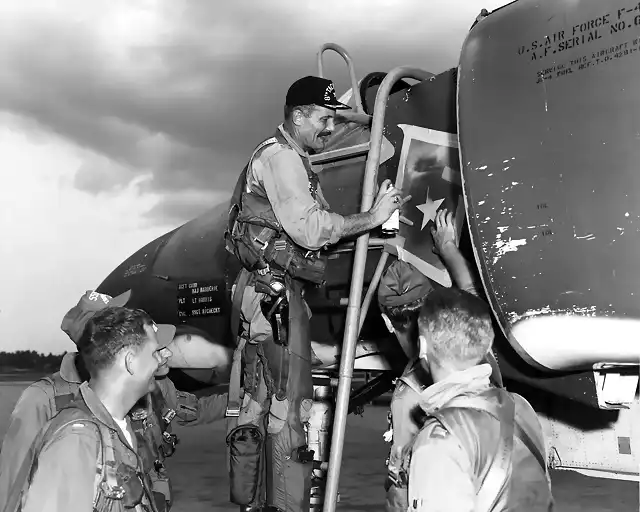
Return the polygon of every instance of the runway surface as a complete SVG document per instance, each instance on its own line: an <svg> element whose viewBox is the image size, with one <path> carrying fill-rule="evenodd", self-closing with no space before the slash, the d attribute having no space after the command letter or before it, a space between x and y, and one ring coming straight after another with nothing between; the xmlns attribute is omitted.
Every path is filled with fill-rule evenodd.
<svg viewBox="0 0 640 512"><path fill-rule="evenodd" d="M181 438L176 454L168 460L168 470L172 478L175 497L173 512L202 512L221 511L238 512L239 507L229 504L225 454L225 429L223 421L216 424L188 428L178 427L173 430ZM340 496L339 511L360 511L383 510L385 469L384 464L388 446L382 439L382 434L386 428L386 408L370 406L365 409L363 417L350 415L347 425L346 443L340 481ZM638 503L638 483L585 477L574 472L560 471L552 474L553 490L557 512L635 512L640 510ZM26 383L0 383L0 437L4 436L11 410Z"/></svg>

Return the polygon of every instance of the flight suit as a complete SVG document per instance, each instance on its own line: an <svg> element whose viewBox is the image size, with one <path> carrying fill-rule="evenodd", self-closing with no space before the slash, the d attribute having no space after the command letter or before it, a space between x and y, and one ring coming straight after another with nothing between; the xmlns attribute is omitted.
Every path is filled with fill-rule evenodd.
<svg viewBox="0 0 640 512"><path fill-rule="evenodd" d="M62 409L59 414L44 425L43 436L38 444L41 449L35 455L33 478L24 495L22 503L22 512L85 512L91 510L99 512L125 512L125 505L135 505L136 512L147 510L157 512L149 479L143 468L143 464L137 453L137 439L129 425L130 442L100 400L85 381L79 388L77 398L78 406L72 404ZM101 475L104 486L97 482L96 475Z"/></svg>
<svg viewBox="0 0 640 512"><path fill-rule="evenodd" d="M389 423L390 428L385 434L385 439L391 443L387 466L388 472L385 484L386 496L386 512L405 512L409 505L407 498L407 481L402 462L406 451L412 444L420 429L422 412L419 405L421 401L421 393L434 382L419 358L414 358L407 366L397 383L391 401ZM491 378L494 384L501 387L502 380L498 365L493 355L490 351L485 358L491 369Z"/></svg>
<svg viewBox="0 0 640 512"><path fill-rule="evenodd" d="M272 326L263 313L261 304L268 295L258 289L256 273L250 275L243 269L241 276L249 280L237 287L242 294L240 321L244 335L235 358L242 354L244 395L237 420L231 421L229 430L231 499L234 503L259 507L266 504L286 512L308 511L312 463L307 458L305 424L310 418L313 390L309 328L310 310L303 298L303 281L285 275L284 280L288 302L288 346L284 347L275 342ZM243 220L247 224L257 224L266 218L273 218L299 251L314 252L340 239L344 224L344 217L329 211L317 178L311 169L307 155L280 125L274 138L260 145L252 157L246 169L246 178L241 176L238 186L244 186L243 209L251 212L252 218ZM250 449L254 455L251 463L239 455Z"/></svg>
<svg viewBox="0 0 640 512"><path fill-rule="evenodd" d="M403 452L402 468L408 475L408 511L427 512L487 512L505 510L525 510L533 512L550 512L553 506L550 480L547 468L544 436L536 413L524 398L491 385L489 378L492 370L488 364L482 364L454 374L426 389L420 396L420 407L427 419L411 446Z"/></svg>
<svg viewBox="0 0 640 512"><path fill-rule="evenodd" d="M23 391L11 415L10 423L0 451L0 511L4 510L5 502L20 466L34 440L44 425L63 407L72 401L76 396L82 381L75 364L77 353L67 353L63 358L59 372L32 384ZM162 494L168 505L172 502L169 479L163 467L164 456L161 452L173 438L164 436L170 426L160 417L171 409L175 410L179 424L194 425L213 422L224 417L226 402L226 395L215 395L198 399L192 394L178 391L168 377L155 380L168 406L159 405L157 413L153 413L134 411L133 427L140 440L150 444L145 449L149 453L146 467L152 481L154 491Z"/></svg>

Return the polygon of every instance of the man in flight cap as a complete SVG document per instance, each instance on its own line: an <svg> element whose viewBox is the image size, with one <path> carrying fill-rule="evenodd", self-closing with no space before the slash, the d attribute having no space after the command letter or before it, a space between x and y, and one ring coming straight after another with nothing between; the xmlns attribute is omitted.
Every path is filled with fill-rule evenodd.
<svg viewBox="0 0 640 512"><path fill-rule="evenodd" d="M168 378L162 378L168 371L166 361L169 354L165 350L162 362L156 373L159 385L151 389L145 400L141 400L130 413L133 428L142 440L138 450L146 461L145 468L151 479L156 500L159 509L169 508L172 502L171 488L169 478L164 468L164 459L173 453L177 439L171 432L170 420L175 411L180 424L208 423L223 418L226 396L216 396L197 398L192 394L178 391ZM27 387L20 397L12 413L9 426L0 453L0 512L4 509L5 504L22 462L37 435L45 424L76 397L81 384L90 378L79 352L71 352L64 355L59 371L41 379ZM99 312L109 308L125 306L132 295L129 290L115 297L88 290L63 317L61 328L77 346L89 319ZM158 341L164 347L172 341L176 329L173 325L156 324Z"/></svg>
<svg viewBox="0 0 640 512"><path fill-rule="evenodd" d="M305 425L308 421L312 404L311 345L309 335L309 310L303 298L303 287L308 283L317 284L323 282L325 262L319 251L343 238L355 236L381 225L410 198L402 198L388 179L383 183L371 209L366 212L345 216L332 212L322 193L319 181L310 164L309 155L323 151L329 137L334 132L336 111L350 108L336 100L334 84L326 78L307 76L292 84L286 96L283 121L272 137L259 144L252 154L238 181L231 203L228 229L225 235L228 250L237 257L243 268L234 287L233 299L232 330L240 332L231 377L227 414L230 418L229 429L231 500L238 505L257 509L266 505L287 512L308 511L313 454L307 448ZM233 453L254 453L251 463ZM240 385L242 372L244 396L241 401Z"/></svg>

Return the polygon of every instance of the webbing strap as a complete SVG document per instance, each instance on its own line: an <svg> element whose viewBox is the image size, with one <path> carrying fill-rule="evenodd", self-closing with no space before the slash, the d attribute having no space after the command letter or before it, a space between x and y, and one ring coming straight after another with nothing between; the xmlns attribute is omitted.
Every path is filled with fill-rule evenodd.
<svg viewBox="0 0 640 512"><path fill-rule="evenodd" d="M515 412L515 404L513 398L506 393L502 393L505 400L502 406L503 410L502 417L500 423L500 436L498 446L494 458L484 479L481 484L476 496L476 512L489 512L493 510L510 475L513 461L513 443Z"/></svg>
<svg viewBox="0 0 640 512"><path fill-rule="evenodd" d="M528 424L522 424L516 420L514 430L515 436L519 438L536 459L541 468L546 475L547 472L547 465L544 456L533 441L531 433L528 430Z"/></svg>
<svg viewBox="0 0 640 512"><path fill-rule="evenodd" d="M247 176L250 175L252 163L257 153L265 147L279 142L276 137L272 137L264 141L259 144L252 153L247 165ZM245 191L249 192L248 188L248 184L245 176Z"/></svg>
<svg viewBox="0 0 640 512"><path fill-rule="evenodd" d="M30 449L25 456L14 481L9 491L8 499L2 512L17 512L21 510L20 502L24 493L30 485L36 460L49 441L54 438L56 434L68 426L77 423L82 423L87 422L93 424L98 431L100 445L104 445L99 427L93 420L84 418L67 421L54 429L51 423L33 442ZM97 499L101 477L96 483L94 490L94 507ZM102 460L104 460L104 450L99 450L102 455ZM102 466L98 464L98 469Z"/></svg>
<svg viewBox="0 0 640 512"><path fill-rule="evenodd" d="M227 406L225 414L226 417L238 417L241 405L240 398L241 377L242 369L242 354L246 341L244 337L238 336L240 325L240 316L243 296L251 275L246 269L242 269L236 282L232 302L231 327L233 338L237 341L237 345L233 355L232 365L230 375Z"/></svg>
<svg viewBox="0 0 640 512"><path fill-rule="evenodd" d="M480 512L490 512L498 500L511 472L514 435L519 438L535 458L545 474L547 470L544 456L533 440L533 436L528 423L522 423L517 421L515 413L515 403L513 397L507 392L502 392L501 396L503 400L501 411L486 400L479 397L465 397L460 400L456 400L452 408L463 408L480 410L489 414L500 422L500 439L494 458L478 491L475 511ZM447 422L445 415L439 412L432 415L450 432L455 433L456 429Z"/></svg>

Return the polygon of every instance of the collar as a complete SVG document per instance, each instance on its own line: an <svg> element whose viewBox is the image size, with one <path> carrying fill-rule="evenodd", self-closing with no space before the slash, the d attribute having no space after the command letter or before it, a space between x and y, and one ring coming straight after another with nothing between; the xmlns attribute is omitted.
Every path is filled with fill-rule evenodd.
<svg viewBox="0 0 640 512"><path fill-rule="evenodd" d="M80 376L76 367L76 357L79 357L79 355L76 351L72 353L66 353L63 357L61 364L59 373L61 378L65 381L69 383L81 384L82 380Z"/></svg>
<svg viewBox="0 0 640 512"><path fill-rule="evenodd" d="M453 399L462 395L474 395L490 387L489 377L493 371L489 364L484 363L472 367L462 371L456 372L450 375L445 379L430 386L423 391L420 397L420 405L426 413L430 413L440 409Z"/></svg>
<svg viewBox="0 0 640 512"><path fill-rule="evenodd" d="M112 416L96 394L89 386L89 382L83 382L80 387L79 391L84 401L92 414L101 422L113 430L120 431Z"/></svg>
<svg viewBox="0 0 640 512"><path fill-rule="evenodd" d="M291 147L303 158L309 158L308 153L303 150L295 141L288 132L284 128L284 124L279 124L278 129Z"/></svg>

